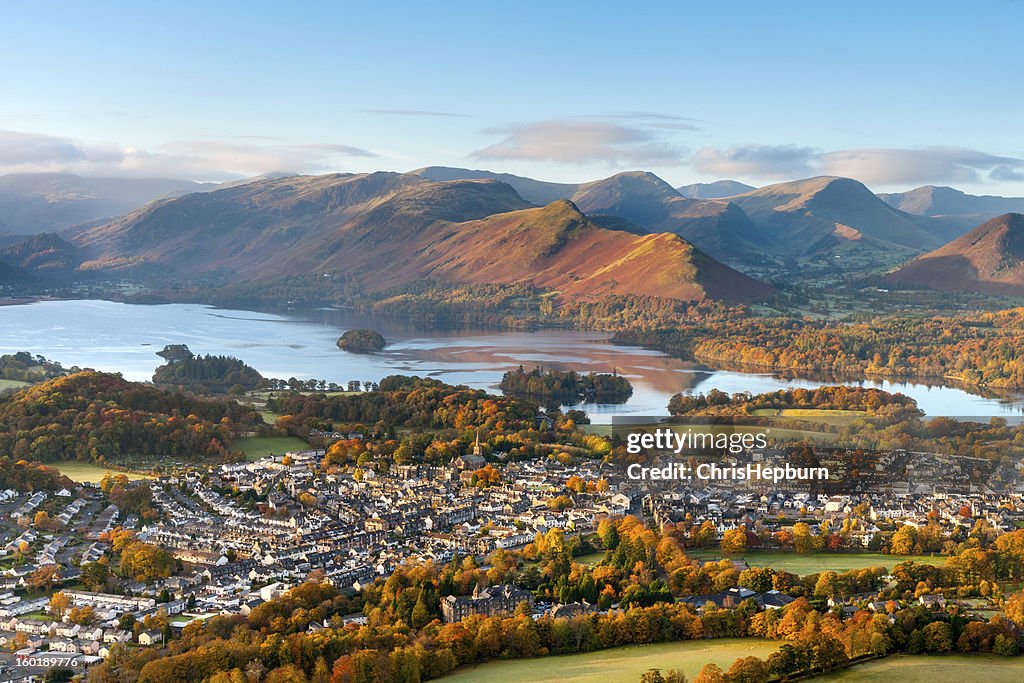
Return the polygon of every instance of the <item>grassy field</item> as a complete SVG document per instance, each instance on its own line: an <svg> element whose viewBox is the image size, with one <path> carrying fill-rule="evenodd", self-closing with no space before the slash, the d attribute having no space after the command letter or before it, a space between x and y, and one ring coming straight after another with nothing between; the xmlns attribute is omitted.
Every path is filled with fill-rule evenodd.
<svg viewBox="0 0 1024 683"><path fill-rule="evenodd" d="M108 468L96 464L77 461L59 461L46 464L57 469L72 480L81 483L97 483L108 473L125 475L131 480L151 478L145 474Z"/></svg>
<svg viewBox="0 0 1024 683"><path fill-rule="evenodd" d="M912 556L890 555L878 553L819 553L802 555L794 552L750 550L740 555L730 556L729 559L742 559L752 566L769 567L801 575L816 573L828 570L842 572L874 566L884 566L891 570L898 563L909 560L940 566L947 559L943 556ZM688 550L687 555L693 559L712 560L720 559L722 555L717 550L701 551Z"/></svg>
<svg viewBox="0 0 1024 683"><path fill-rule="evenodd" d="M595 565L603 560L605 556L605 551L600 551L577 556L572 559L577 563L583 565Z"/></svg>
<svg viewBox="0 0 1024 683"><path fill-rule="evenodd" d="M985 681L989 683L1014 683L1024 680L1024 657L1005 658L993 655L953 655L933 656L895 656L855 666L837 673L820 677L813 680L841 681L851 683L887 682L896 680L902 683L931 683L935 681L965 682L970 681Z"/></svg>
<svg viewBox="0 0 1024 683"><path fill-rule="evenodd" d="M310 444L296 437L248 437L235 440L234 445L245 453L248 460L257 460L271 454L281 455L289 451L296 451L308 449Z"/></svg>
<svg viewBox="0 0 1024 683"><path fill-rule="evenodd" d="M21 381L16 380L4 379L0 379L0 392L10 389L16 390L30 385L29 383Z"/></svg>
<svg viewBox="0 0 1024 683"><path fill-rule="evenodd" d="M663 670L674 668L683 672L689 681L693 679L705 663L714 662L726 670L739 657L752 655L764 658L778 649L779 643L752 639L722 639L694 641L614 648L585 654L492 662L461 669L441 679L448 683L504 683L508 681L528 681L532 683L549 683L571 681L575 683L631 683L638 680L643 673L653 667Z"/></svg>
<svg viewBox="0 0 1024 683"><path fill-rule="evenodd" d="M867 411L849 410L803 409L758 409L752 412L754 416L763 417L775 417L804 420L838 426L845 426L857 419L867 416Z"/></svg>

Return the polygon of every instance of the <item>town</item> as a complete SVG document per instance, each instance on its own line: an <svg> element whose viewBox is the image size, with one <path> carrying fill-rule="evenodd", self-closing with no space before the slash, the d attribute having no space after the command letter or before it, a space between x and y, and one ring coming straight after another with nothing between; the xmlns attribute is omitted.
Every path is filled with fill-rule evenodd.
<svg viewBox="0 0 1024 683"><path fill-rule="evenodd" d="M0 491L3 549L0 558L0 646L8 650L1 661L27 677L57 665L79 671L104 660L116 646L157 647L193 623L229 614L244 615L314 576L351 595L393 574L399 567L427 563L439 566L470 557L485 567L495 551L520 551L553 532L579 543L597 562L603 554L594 537L602 521L637 516L658 529L679 530L687 548L713 553L700 562L716 563L723 555L740 571L751 568L744 553L771 549L800 553L883 551L897 555L948 554L978 529L993 536L1024 526L1024 489L1015 471L1001 473L998 487L970 482L975 463L959 458L907 452L879 453L871 470L847 480L849 463L838 454L821 454L836 481L782 483L757 479L683 482L633 479L624 465L598 460L553 458L488 464L477 436L473 447L444 465L410 463L379 471L371 467L338 470L325 467L325 448L290 452L251 461L184 468L178 473L131 481L123 474L110 474L101 482L53 491ZM476 586L470 595L449 595L440 602L445 621L454 622L473 614L511 614L524 603L533 615L563 616L618 606L536 599L531 590L513 585ZM700 612L708 602L731 608L752 596L762 608L782 608L795 599L773 588L760 593L735 586L685 599ZM763 447L729 459L775 465L786 463L787 449ZM146 517L112 502L113 491L121 499L134 490L146 490ZM910 541L901 529L933 530L931 545ZM874 595L830 596L841 606L878 598ZM127 570L127 545L139 546L137 568ZM321 437L359 441L361 434L324 433ZM111 575L108 564L119 553L121 576ZM365 617L358 612L345 616L343 623L363 624ZM792 532L802 524L805 538ZM972 607L991 608L984 600Z"/></svg>

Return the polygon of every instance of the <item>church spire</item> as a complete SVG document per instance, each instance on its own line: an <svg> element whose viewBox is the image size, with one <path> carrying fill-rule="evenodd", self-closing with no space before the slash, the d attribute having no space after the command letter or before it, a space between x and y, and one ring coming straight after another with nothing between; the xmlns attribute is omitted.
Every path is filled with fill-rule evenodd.
<svg viewBox="0 0 1024 683"><path fill-rule="evenodd" d="M476 437L475 444L473 450L473 455L477 456L481 456L480 437L479 428L476 432Z"/></svg>

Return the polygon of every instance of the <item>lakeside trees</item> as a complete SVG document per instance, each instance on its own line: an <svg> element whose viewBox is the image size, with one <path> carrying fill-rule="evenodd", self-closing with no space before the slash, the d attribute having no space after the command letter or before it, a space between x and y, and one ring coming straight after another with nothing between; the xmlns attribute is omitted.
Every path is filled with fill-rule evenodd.
<svg viewBox="0 0 1024 683"><path fill-rule="evenodd" d="M616 334L613 341L649 345L686 358L783 371L813 372L843 377L911 377L958 381L970 385L1006 388L1024 388L1024 307L991 312L979 312L945 316L882 316L858 322L841 322L804 318L746 316L689 320L672 327L625 329Z"/></svg>
<svg viewBox="0 0 1024 683"><path fill-rule="evenodd" d="M267 403L268 410L293 417L293 421L309 425L341 423L372 425L379 424L398 427L439 428L492 428L500 431L534 427L537 410L536 405L519 399L492 396L483 391L461 386L452 386L433 379L393 375L381 380L376 391L350 395L300 394L294 393L269 399Z"/></svg>
<svg viewBox="0 0 1024 683"><path fill-rule="evenodd" d="M0 379L33 383L60 376L69 372L58 363L38 355L34 356L28 352L23 351L12 354L0 355Z"/></svg>
<svg viewBox="0 0 1024 683"><path fill-rule="evenodd" d="M808 408L826 410L842 410L863 411L871 415L921 414L914 400L900 393L891 393L879 389L839 385L835 386L823 386L812 389L799 388L778 390L755 395L740 393L730 395L722 391L713 389L707 393L689 395L680 393L673 396L667 406L671 415L696 414L748 415L759 409L783 409Z"/></svg>
<svg viewBox="0 0 1024 683"><path fill-rule="evenodd" d="M264 379L260 373L239 359L223 355L210 355L198 356L192 355L184 345L167 346L160 354L168 358L168 363L157 368L153 376L154 384L166 388L207 393L225 393L233 389L252 390L262 385Z"/></svg>
<svg viewBox="0 0 1024 683"><path fill-rule="evenodd" d="M586 374L580 374L574 371L563 371L537 367L528 372L520 365L517 370L504 373L499 388L507 394L526 397L546 403L553 402L572 404L587 402L600 403L624 403L632 394L632 387L627 379L616 374L590 372Z"/></svg>

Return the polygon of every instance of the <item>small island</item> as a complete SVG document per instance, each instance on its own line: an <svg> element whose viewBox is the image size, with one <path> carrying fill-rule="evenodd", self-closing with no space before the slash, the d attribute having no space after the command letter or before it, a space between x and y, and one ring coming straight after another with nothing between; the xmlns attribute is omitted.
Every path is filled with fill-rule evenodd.
<svg viewBox="0 0 1024 683"><path fill-rule="evenodd" d="M157 367L152 378L154 384L163 388L213 394L229 393L238 394L256 389L263 384L264 379L260 373L237 358L221 355L207 355L197 356L184 344L166 345L157 355L167 360L167 364Z"/></svg>
<svg viewBox="0 0 1024 683"><path fill-rule="evenodd" d="M339 348L347 351L361 353L380 351L386 346L386 340L379 332L369 329L354 329L346 331L338 340L337 344Z"/></svg>
<svg viewBox="0 0 1024 683"><path fill-rule="evenodd" d="M544 370L538 367L528 373L521 365L516 371L505 372L499 386L505 394L547 401L556 401L569 405L581 403L602 403L613 404L624 403L632 394L632 386L625 378L615 374L605 374L597 373L579 374L574 371Z"/></svg>

